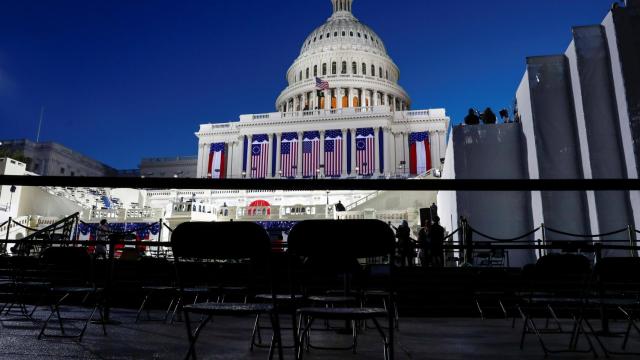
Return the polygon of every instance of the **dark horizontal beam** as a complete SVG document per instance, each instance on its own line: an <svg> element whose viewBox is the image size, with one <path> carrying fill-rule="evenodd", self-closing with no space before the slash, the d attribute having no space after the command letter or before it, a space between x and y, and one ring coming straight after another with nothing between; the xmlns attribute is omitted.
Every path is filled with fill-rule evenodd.
<svg viewBox="0 0 640 360"><path fill-rule="evenodd" d="M594 179L572 180L567 179L545 180L454 180L432 179L419 180L409 179L324 179L302 180L258 179L225 179L221 180L203 179L170 178L96 177L21 176L1 175L0 180L0 185L34 186L85 187L159 189L237 190L376 190L399 191L403 190L420 191L453 190L462 191L532 191L611 190L640 190L640 179Z"/></svg>

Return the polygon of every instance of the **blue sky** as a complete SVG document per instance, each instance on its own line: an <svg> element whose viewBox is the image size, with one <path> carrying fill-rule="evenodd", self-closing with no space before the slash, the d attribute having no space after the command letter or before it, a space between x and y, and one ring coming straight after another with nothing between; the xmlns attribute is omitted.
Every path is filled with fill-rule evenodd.
<svg viewBox="0 0 640 360"><path fill-rule="evenodd" d="M197 139L194 135L201 123L236 121L240 114L273 112L275 99L286 86L285 72L295 59L306 36L331 15L330 0L173 0L1 0L0 5L0 139L35 138L41 105L46 108L40 141L56 141L117 168L136 168L142 157L189 155L197 153ZM383 39L390 55L402 71L400 82L412 98L414 109L445 107L455 123L461 121L469 107L498 109L510 105L524 70L526 56L562 53L571 40L571 26L601 23L613 0L467 0L445 1L417 0L354 0L354 14Z"/></svg>

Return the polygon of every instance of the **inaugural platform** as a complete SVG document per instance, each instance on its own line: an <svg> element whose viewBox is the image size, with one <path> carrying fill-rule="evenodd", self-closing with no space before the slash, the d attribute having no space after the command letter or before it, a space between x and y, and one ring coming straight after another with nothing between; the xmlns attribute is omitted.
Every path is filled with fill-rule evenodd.
<svg viewBox="0 0 640 360"><path fill-rule="evenodd" d="M400 71L388 54L381 38L352 14L353 0L332 0L333 14L324 24L314 30L303 43L300 54L286 74L288 86L275 101L276 112L240 116L240 121L203 124L196 134L199 140L197 177L202 178L347 178L352 177L367 178L412 177L420 175L439 165L445 153L449 118L444 109L412 110L410 97L399 84Z"/></svg>

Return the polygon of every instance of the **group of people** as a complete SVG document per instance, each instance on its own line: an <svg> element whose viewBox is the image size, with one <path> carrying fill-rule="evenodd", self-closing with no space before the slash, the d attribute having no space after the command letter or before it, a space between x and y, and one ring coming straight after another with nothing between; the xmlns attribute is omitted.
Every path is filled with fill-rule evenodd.
<svg viewBox="0 0 640 360"><path fill-rule="evenodd" d="M468 114L464 119L464 123L467 125L477 125L481 123L486 124L497 124L497 116L489 106L482 113L472 108L469 109ZM511 123L512 121L509 115L509 111L507 109L503 109L498 112L500 117L504 123Z"/></svg>
<svg viewBox="0 0 640 360"><path fill-rule="evenodd" d="M400 265L408 267L415 265L416 250L419 250L418 254L421 266L426 267L444 267L444 252L443 247L444 243L445 231L443 227L439 224L440 219L436 214L431 221L427 220L423 225L419 231L417 240L411 239L411 231L407 221L403 220L402 224L396 229L397 247L397 251L400 261Z"/></svg>

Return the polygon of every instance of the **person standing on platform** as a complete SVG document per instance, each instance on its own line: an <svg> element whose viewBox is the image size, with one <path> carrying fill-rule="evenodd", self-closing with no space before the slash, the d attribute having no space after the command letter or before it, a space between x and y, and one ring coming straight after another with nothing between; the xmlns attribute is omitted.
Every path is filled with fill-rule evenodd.
<svg viewBox="0 0 640 360"><path fill-rule="evenodd" d="M468 112L468 114L464 119L464 123L467 125L477 125L480 123L480 119L475 110L471 108L470 108Z"/></svg>
<svg viewBox="0 0 640 360"><path fill-rule="evenodd" d="M427 220L424 225L420 230L418 234L418 246L420 249L420 262L422 267L426 267L431 266L432 261L431 252L431 246L430 242L429 233L431 223Z"/></svg>
<svg viewBox="0 0 640 360"><path fill-rule="evenodd" d="M100 242L104 242L108 241L109 237L109 233L110 231L108 223L106 219L102 219L98 228L96 231L96 241ZM107 245L103 243L97 243L95 247L94 254L95 259L99 258L99 257L106 260L106 254L107 256L106 247Z"/></svg>
<svg viewBox="0 0 640 360"><path fill-rule="evenodd" d="M340 200L335 206L336 211L338 212L342 212L346 211L346 209L345 207L341 202Z"/></svg>
<svg viewBox="0 0 640 360"><path fill-rule="evenodd" d="M497 117L490 107L487 107L483 113L482 116L482 120L484 124L496 124L497 122Z"/></svg>
<svg viewBox="0 0 640 360"><path fill-rule="evenodd" d="M439 224L440 219L437 215L433 220L433 223L429 229L430 249L432 261L432 265L435 267L444 267L444 253L443 249L444 241L444 235L445 231L443 227Z"/></svg>
<svg viewBox="0 0 640 360"><path fill-rule="evenodd" d="M410 234L410 229L407 221L403 220L402 224L397 228L396 235L398 239L398 248L401 260L401 266L412 266L414 254L414 250L411 239Z"/></svg>

